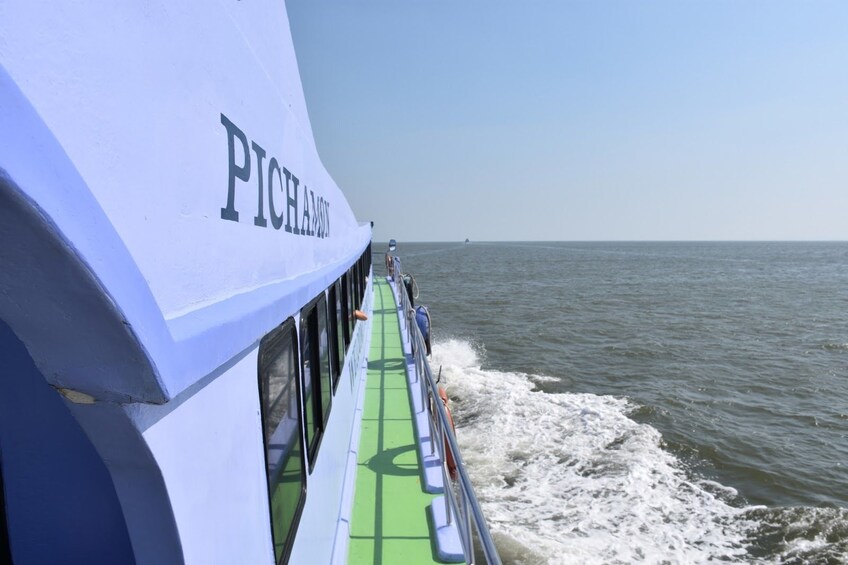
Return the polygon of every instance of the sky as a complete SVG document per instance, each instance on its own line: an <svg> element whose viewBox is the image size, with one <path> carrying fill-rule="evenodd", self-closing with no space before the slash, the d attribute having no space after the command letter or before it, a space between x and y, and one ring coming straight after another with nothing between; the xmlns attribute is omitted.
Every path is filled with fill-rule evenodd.
<svg viewBox="0 0 848 565"><path fill-rule="evenodd" d="M848 240L848 2L798 1L566 1L435 0L353 1L287 0L287 8L316 145L325 166L346 195L359 221L375 221L374 240L428 241L769 240Z"/></svg>

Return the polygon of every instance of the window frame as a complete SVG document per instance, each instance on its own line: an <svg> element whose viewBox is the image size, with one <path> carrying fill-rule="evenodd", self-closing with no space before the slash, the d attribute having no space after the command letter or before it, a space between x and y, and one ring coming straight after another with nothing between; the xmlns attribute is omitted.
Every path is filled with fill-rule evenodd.
<svg viewBox="0 0 848 565"><path fill-rule="evenodd" d="M309 378L312 389L312 413L314 417L312 430L308 429L308 420L304 417L304 426L306 434L306 449L309 473L312 473L332 408L333 389L332 380L332 371L327 377L329 385L325 396L320 352L320 338L318 330L318 318L320 314L320 306L323 302L324 319L327 324L326 295L323 291L300 310L300 333L299 340L301 351L306 351L305 342L309 339ZM301 383L304 402L304 412L310 408L306 403L306 372L304 365L305 359L301 358ZM328 340L327 355L330 356L329 333L328 329ZM331 368L329 356L326 365ZM310 430L312 434L312 441L310 442Z"/></svg>
<svg viewBox="0 0 848 565"><path fill-rule="evenodd" d="M344 366L344 362L346 350L343 333L343 314L341 309L340 285L338 279L328 288L327 295L327 320L329 332L330 346L330 364L332 373L332 386L333 394L335 394Z"/></svg>
<svg viewBox="0 0 848 565"><path fill-rule="evenodd" d="M345 351L347 352L352 336L350 320L352 316L352 312L350 307L351 303L349 296L350 290L348 280L348 273L345 271L337 282L340 288L340 295L342 307L342 322L344 337L344 341Z"/></svg>
<svg viewBox="0 0 848 565"><path fill-rule="evenodd" d="M261 339L257 357L257 377L266 479L266 484L268 491L267 499L272 542L274 549L275 561L278 565L288 563L307 497L307 478L303 412L298 331L293 316L272 330ZM272 484L269 447L269 440L266 421L270 416L268 412L277 403L271 401L266 369L270 365L273 354L282 354L286 347L290 347L294 363L294 373L290 379L296 401L296 441L301 453L300 458L300 490L295 508L279 554L277 554L277 541L274 519L273 497L276 490L276 483ZM275 476L279 475L281 470L277 469ZM276 348L267 353L267 348Z"/></svg>
<svg viewBox="0 0 848 565"><path fill-rule="evenodd" d="M347 273L348 299L348 305L349 309L348 316L348 323L351 339L352 341L356 326L356 319L354 312L359 308L356 302L355 277L355 271L353 266L351 266Z"/></svg>

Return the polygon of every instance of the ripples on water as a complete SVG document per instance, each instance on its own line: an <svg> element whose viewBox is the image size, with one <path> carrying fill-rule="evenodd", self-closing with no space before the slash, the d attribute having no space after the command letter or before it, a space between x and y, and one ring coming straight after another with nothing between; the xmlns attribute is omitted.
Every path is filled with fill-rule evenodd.
<svg viewBox="0 0 848 565"><path fill-rule="evenodd" d="M514 563L745 562L784 563L848 563L848 358L848 243L603 243L505 244L400 244L397 252L422 289L419 302L429 305L434 325L434 363L443 366L458 422L458 437L505 561Z"/></svg>

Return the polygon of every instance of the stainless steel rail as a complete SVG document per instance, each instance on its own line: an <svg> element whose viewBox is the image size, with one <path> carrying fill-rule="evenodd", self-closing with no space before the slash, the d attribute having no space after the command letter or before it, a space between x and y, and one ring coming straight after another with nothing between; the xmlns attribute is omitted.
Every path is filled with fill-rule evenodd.
<svg viewBox="0 0 848 565"><path fill-rule="evenodd" d="M392 278L397 299L405 314L407 338L410 343L425 406L429 414L431 449L437 450L442 464L442 474L445 487L446 506L448 523L455 521L462 543L466 562L474 565L480 552L488 564L500 565L501 561L478 502L472 485L466 471L454 433L448 419L446 408L440 400L437 385L426 357L424 341L415 319L415 312L412 307L402 279L402 268L400 259L393 256ZM456 479L451 479L447 464L446 447L450 452L456 467Z"/></svg>

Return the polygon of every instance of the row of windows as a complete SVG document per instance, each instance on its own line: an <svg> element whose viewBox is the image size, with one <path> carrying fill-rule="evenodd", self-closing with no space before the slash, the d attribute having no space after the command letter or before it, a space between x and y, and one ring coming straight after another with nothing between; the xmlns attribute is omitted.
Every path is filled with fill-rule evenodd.
<svg viewBox="0 0 848 565"><path fill-rule="evenodd" d="M287 561L306 496L307 472L312 472L330 412L356 322L354 311L361 307L367 282L366 278L371 262L371 248L370 243L362 256L332 285L301 309L299 324L291 317L262 339L259 352L259 379L270 504L271 525L277 562L282 563Z"/></svg>

